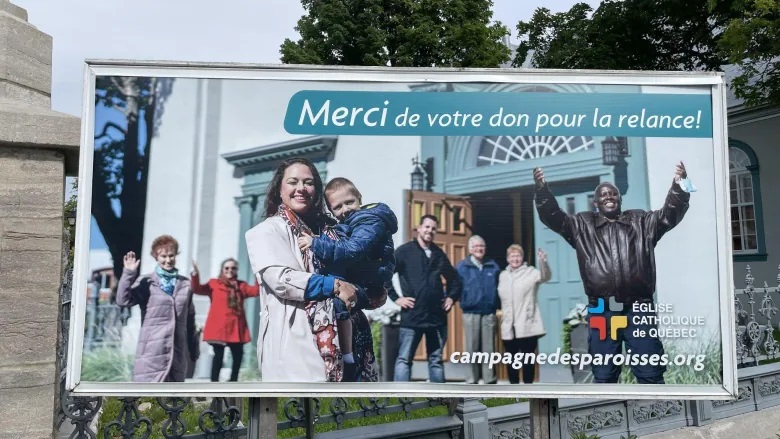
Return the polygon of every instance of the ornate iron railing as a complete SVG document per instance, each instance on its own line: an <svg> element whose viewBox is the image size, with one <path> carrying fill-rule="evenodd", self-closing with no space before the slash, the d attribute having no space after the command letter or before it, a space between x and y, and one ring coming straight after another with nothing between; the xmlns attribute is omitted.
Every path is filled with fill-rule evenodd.
<svg viewBox="0 0 780 439"><path fill-rule="evenodd" d="M95 423L94 416L105 406L99 398L88 398L67 396L63 401L64 415L73 425L71 438L94 438L99 430L105 438L121 437L148 438L155 429L166 439L181 438L197 439L238 437L246 435L250 419L247 412L242 413L240 407L246 406L228 398L215 398L206 406L202 406L191 398L156 398L122 397L112 401L115 409L118 401L119 407L114 417ZM435 398L421 400L399 399L397 404L390 404L391 398L376 398L356 399L334 398L328 403L327 414L321 414L321 400L317 398L289 398L280 409L284 419L276 423L278 431L302 429L301 435L313 437L317 425L332 424L332 429L342 429L348 421L375 416L402 413L408 419L414 411L431 407L452 406L450 400ZM156 421L146 414L157 411ZM350 401L359 407L355 410L349 410ZM184 419L185 412L189 413L189 421ZM60 431L68 431L60 426ZM162 411L163 419L158 415Z"/></svg>
<svg viewBox="0 0 780 439"><path fill-rule="evenodd" d="M735 290L734 304L737 333L736 334L736 353L738 361L738 367L756 366L768 360L773 360L780 356L780 345L775 334L775 326L772 318L778 313L775 298L780 299L780 266L778 266L777 285L771 288L765 280L763 288L756 288L750 266L746 266L745 288Z"/></svg>

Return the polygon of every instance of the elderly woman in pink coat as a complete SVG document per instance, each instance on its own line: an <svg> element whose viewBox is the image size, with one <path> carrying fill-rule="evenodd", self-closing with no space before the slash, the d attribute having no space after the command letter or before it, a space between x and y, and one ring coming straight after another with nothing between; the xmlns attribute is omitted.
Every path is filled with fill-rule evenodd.
<svg viewBox="0 0 780 439"><path fill-rule="evenodd" d="M538 346L538 339L545 334L537 297L539 286L551 279L551 273L546 254L542 249L538 249L537 260L539 269L533 267L524 262L524 253L522 247L517 244L511 244L507 250L508 267L499 274L498 290L502 314L500 332L506 351L513 356L517 353L534 353ZM523 383L529 384L534 382L535 364L522 364ZM508 372L510 383L519 384L519 371L508 364Z"/></svg>
<svg viewBox="0 0 780 439"><path fill-rule="evenodd" d="M306 159L295 158L286 161L279 166L270 183L265 203L265 220L248 231L245 236L251 266L262 288L260 322L257 350L262 382L318 382L333 381L332 377L339 377L343 366L338 357L327 361L320 355L307 312L312 302L319 302L336 295L351 308L356 303L357 289L355 285L330 275L318 274L320 263L308 252L300 252L297 239L305 234L316 235L324 233L328 225L324 207L323 184L315 166ZM332 333L324 330L316 336L330 338L336 342Z"/></svg>
<svg viewBox="0 0 780 439"><path fill-rule="evenodd" d="M198 355L193 338L195 330L195 310L192 300L193 293L189 279L179 274L176 268L176 258L179 250L178 243L172 236L164 235L153 240L151 254L158 263L152 273L140 276L138 271L140 263L134 252L127 253L124 258L124 268L118 284L116 303L122 307L140 306L141 315L141 325L133 371L133 382L185 382L188 363L196 360Z"/></svg>

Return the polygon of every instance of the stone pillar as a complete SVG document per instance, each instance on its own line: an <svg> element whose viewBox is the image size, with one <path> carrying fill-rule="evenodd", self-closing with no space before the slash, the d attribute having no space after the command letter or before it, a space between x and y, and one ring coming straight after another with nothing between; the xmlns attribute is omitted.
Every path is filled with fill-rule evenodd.
<svg viewBox="0 0 780 439"><path fill-rule="evenodd" d="M460 433L460 437L464 439L472 439L487 438L490 436L489 431L489 423L487 407L480 402L477 398L461 398L457 400L457 404L454 410L454 415L463 422Z"/></svg>
<svg viewBox="0 0 780 439"><path fill-rule="evenodd" d="M62 278L63 216L64 184L66 175L75 175L77 169L80 123L77 117L54 112L50 108L52 38L28 23L26 11L6 0L0 0L0 332L0 439L21 438L52 438L55 399L58 326L60 315L59 292Z"/></svg>

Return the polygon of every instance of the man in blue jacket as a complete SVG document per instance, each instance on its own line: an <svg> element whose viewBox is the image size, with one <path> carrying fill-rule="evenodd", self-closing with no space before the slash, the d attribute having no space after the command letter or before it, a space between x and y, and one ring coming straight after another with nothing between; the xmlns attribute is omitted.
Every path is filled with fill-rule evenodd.
<svg viewBox="0 0 780 439"><path fill-rule="evenodd" d="M456 268L463 285L460 303L463 314L464 340L464 350L471 353L478 352L491 353L495 352L495 345L496 311L500 305L497 289L500 267L493 259L485 260L486 246L484 239L477 235L473 235L468 242L469 256L457 264ZM496 370L485 364L470 364L466 377L466 384L477 384L481 377L485 384L496 384Z"/></svg>

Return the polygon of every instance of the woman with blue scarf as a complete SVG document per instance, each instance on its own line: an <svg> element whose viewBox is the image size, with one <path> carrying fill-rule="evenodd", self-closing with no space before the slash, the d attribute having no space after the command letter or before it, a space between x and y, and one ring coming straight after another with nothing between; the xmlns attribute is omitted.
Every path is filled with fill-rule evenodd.
<svg viewBox="0 0 780 439"><path fill-rule="evenodd" d="M176 267L176 257L179 251L178 242L170 235L163 235L153 241L151 254L158 263L152 273L140 277L138 272L140 261L133 252L128 252L124 258L124 267L117 291L117 305L124 307L139 306L141 311L141 325L133 372L133 382L184 382L186 375L188 362L197 360L197 343L191 343L195 330L195 310L192 300L193 293L189 279L178 274Z"/></svg>

